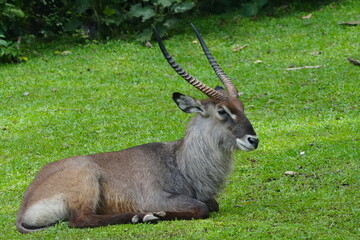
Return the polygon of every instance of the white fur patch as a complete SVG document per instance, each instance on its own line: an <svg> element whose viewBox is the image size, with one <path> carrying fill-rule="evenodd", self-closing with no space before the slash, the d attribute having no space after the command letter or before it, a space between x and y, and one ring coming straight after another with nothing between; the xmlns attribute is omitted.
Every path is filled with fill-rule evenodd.
<svg viewBox="0 0 360 240"><path fill-rule="evenodd" d="M255 146L250 143L248 139L250 138L248 137L253 138L257 138L257 136L251 135L245 135L245 136L241 138L237 138L236 141L237 144L240 149L244 151L250 151L255 149Z"/></svg>
<svg viewBox="0 0 360 240"><path fill-rule="evenodd" d="M222 106L222 107L229 115L233 120L236 120L237 118L237 116L233 114L232 113L226 106Z"/></svg>
<svg viewBox="0 0 360 240"><path fill-rule="evenodd" d="M165 217L166 216L166 212L164 211L160 211L162 212L156 212L155 215L161 217Z"/></svg>
<svg viewBox="0 0 360 240"><path fill-rule="evenodd" d="M159 220L159 218L155 216L154 215L153 213L149 213L147 214L143 217L143 221L144 223L151 222L158 220Z"/></svg>
<svg viewBox="0 0 360 240"><path fill-rule="evenodd" d="M27 224L27 225L36 227L47 226L55 223L65 218L69 218L69 213L64 199L61 194L56 196L48 199L46 199L38 202L29 207L24 214L23 223Z"/></svg>
<svg viewBox="0 0 360 240"><path fill-rule="evenodd" d="M132 223L134 224L139 222L139 216L138 215L134 215L132 218Z"/></svg>

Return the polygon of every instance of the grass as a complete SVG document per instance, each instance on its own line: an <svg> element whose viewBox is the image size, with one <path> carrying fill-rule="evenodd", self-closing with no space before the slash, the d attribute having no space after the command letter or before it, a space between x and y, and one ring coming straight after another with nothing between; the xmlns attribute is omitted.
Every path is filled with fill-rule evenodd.
<svg viewBox="0 0 360 240"><path fill-rule="evenodd" d="M240 152L236 154L236 162L228 183L219 197L220 211L205 220L161 222L155 225L120 225L91 229L70 229L65 222L43 231L24 236L17 232L14 225L16 213L20 205L23 193L40 168L47 163L70 156L118 150L152 141L169 141L181 138L190 117L179 111L171 99L171 93L177 91L199 98L205 97L178 77L166 63L155 43L153 48L147 48L137 43L121 40L104 43L75 44L64 41L34 46L28 63L0 66L0 171L0 233L3 239L127 239L132 238L155 239L267 239L357 239L360 234L360 171L359 68L345 60L349 55L360 60L359 27L339 26L338 22L358 19L360 7L356 0L334 2L313 10L276 12L276 17L261 16L254 20L240 18L236 12L224 15L193 19L216 58L244 95L241 98L247 108L247 114L260 138L259 150L248 153ZM191 73L212 87L219 84L201 50L189 25L185 23L182 31L164 43L180 64ZM285 71L288 66L322 65L320 69ZM231 50L246 44L250 45L238 53ZM65 56L54 54L55 51L71 51ZM284 171L296 171L296 176L285 176ZM314 15L306 21L300 18L310 13Z"/></svg>

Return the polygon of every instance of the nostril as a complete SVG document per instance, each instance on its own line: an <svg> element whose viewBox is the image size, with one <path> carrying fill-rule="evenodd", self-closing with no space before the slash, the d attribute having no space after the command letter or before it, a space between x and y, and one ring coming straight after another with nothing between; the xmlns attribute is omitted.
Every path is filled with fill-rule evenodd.
<svg viewBox="0 0 360 240"><path fill-rule="evenodd" d="M248 140L256 149L258 146L259 141L258 138L250 137L248 137Z"/></svg>

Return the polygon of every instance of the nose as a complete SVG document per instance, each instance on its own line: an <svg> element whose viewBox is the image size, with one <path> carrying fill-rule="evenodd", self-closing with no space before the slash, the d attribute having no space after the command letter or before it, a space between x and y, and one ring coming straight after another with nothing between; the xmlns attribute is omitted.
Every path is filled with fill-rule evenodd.
<svg viewBox="0 0 360 240"><path fill-rule="evenodd" d="M254 146L255 150L258 146L259 141L258 138L252 137L248 137L249 144L250 143Z"/></svg>

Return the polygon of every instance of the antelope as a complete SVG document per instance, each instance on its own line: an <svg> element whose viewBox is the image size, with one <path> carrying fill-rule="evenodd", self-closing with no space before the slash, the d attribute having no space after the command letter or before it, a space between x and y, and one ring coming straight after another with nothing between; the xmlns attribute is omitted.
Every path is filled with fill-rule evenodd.
<svg viewBox="0 0 360 240"><path fill-rule="evenodd" d="M71 157L47 164L42 168L26 191L16 221L16 229L22 233L29 233L47 228L63 220L67 220L70 227L81 228L132 223L150 223L159 221L180 219L185 220L208 218L210 212L219 211L219 205L215 199L220 191L231 168L234 150L250 151L256 149L259 141L252 125L244 113L244 104L239 100L237 89L215 60L195 26L191 24L206 56L216 74L224 85L225 89L221 87L211 88L201 82L181 68L168 53L155 27L154 32L162 53L170 65L181 77L208 97L204 100L199 100L177 92L173 93L173 99L179 108L186 113L195 113L188 126L184 137L178 141L150 143L129 148L121 151Z"/></svg>

